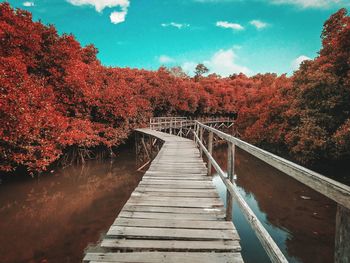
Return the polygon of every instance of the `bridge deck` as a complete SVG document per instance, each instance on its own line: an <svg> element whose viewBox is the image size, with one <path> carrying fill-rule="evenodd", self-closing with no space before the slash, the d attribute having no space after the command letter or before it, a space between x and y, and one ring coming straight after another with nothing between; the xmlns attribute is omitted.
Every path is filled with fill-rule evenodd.
<svg viewBox="0 0 350 263"><path fill-rule="evenodd" d="M145 174L139 185L132 194L106 235L101 244L106 252L100 253L87 253L84 259L85 262L178 262L184 263L229 262L243 262L240 252L239 236L232 222L225 221L225 212L223 206L210 177L206 176L207 171L204 163L194 142L187 139L148 129L139 129L138 131L158 138L164 141L163 146Z"/></svg>

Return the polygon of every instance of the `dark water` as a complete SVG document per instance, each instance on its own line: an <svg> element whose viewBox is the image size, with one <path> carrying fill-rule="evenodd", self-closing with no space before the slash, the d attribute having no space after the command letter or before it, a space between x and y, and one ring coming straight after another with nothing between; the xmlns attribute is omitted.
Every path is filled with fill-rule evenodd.
<svg viewBox="0 0 350 263"><path fill-rule="evenodd" d="M77 166L58 170L44 177L34 179L28 178L19 178L15 180L4 180L0 186L0 263L25 262L50 262L70 263L81 262L85 248L89 245L94 246L106 232L142 176L135 172L135 157L130 144L120 150L119 155L113 162L107 161L102 162L92 161L83 166ZM335 207L334 203L247 154L238 151L236 161L237 184L243 196L287 257L290 262L333 262ZM236 205L233 210L233 220L241 237L242 253L246 262L263 263L269 261L254 233ZM215 150L215 157L223 168L226 169L226 149L222 147ZM219 177L214 177L214 182L223 198L226 192Z"/></svg>
<svg viewBox="0 0 350 263"><path fill-rule="evenodd" d="M236 183L241 194L290 262L315 263L313 262L324 263L333 262L335 221L336 206L334 202L264 163L250 155L238 150L236 156L236 170L237 178ZM237 205L235 204L233 210L233 221L241 237L242 253L245 262L257 263L270 262L258 240ZM220 147L215 150L215 158L226 171L227 152L226 147ZM219 176L215 176L213 180L219 191L221 197L226 200L226 189Z"/></svg>
<svg viewBox="0 0 350 263"><path fill-rule="evenodd" d="M119 155L113 162L107 161L100 162L92 160L83 166L67 167L39 179L23 178L3 182L0 186L0 263L21 262L81 262L85 249L89 244L94 245L107 230L139 181L141 175L135 172L135 156L127 149L120 151Z"/></svg>

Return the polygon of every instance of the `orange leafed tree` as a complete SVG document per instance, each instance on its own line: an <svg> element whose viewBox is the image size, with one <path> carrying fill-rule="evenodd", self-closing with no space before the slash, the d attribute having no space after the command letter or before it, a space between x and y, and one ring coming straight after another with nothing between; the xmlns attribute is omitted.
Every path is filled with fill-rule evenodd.
<svg viewBox="0 0 350 263"><path fill-rule="evenodd" d="M350 20L345 9L341 9L326 21L322 35L322 48L318 57L311 61L304 62L292 77L267 73L248 77L243 74L234 74L226 78L213 74L202 76L209 70L201 65L197 66L197 76L189 77L178 67L170 69L162 67L155 71L104 67L96 57L98 51L92 44L82 48L72 35L59 35L54 27L33 21L30 12L12 8L8 3L0 3L0 171L12 171L21 166L32 172L44 171L51 164L60 159L83 159L98 151L109 152L125 140L134 128L146 125L150 116L180 115L185 116L227 116L239 114L236 125L243 139L278 153L287 154L302 163L310 163L327 159L344 160L350 156Z"/></svg>

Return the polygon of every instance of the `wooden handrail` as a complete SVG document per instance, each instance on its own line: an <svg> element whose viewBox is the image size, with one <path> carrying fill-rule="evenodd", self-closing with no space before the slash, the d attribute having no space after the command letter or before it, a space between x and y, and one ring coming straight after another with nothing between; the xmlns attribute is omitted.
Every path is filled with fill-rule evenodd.
<svg viewBox="0 0 350 263"><path fill-rule="evenodd" d="M333 180L311 170L294 163L248 143L218 130L196 121L196 124L208 131L210 131L225 141L230 142L261 160L290 176L309 187L349 209L350 209L350 187Z"/></svg>
<svg viewBox="0 0 350 263"><path fill-rule="evenodd" d="M203 144L201 140L195 132L194 133L195 138L200 148L206 155L211 164L217 172L225 185L228 191L235 200L239 206L242 210L245 217L248 221L255 232L257 236L272 262L288 262L287 260L279 248L270 235L259 220L240 194L234 184L228 177L226 177L224 172L206 148ZM231 211L225 213L232 213L232 206L227 204L227 211Z"/></svg>
<svg viewBox="0 0 350 263"><path fill-rule="evenodd" d="M208 168L214 167L225 185L229 194L228 201L234 198L242 210L244 215L252 227L272 262L288 262L274 241L237 190L233 181L232 176L234 172L234 159L232 159L232 152L234 155L234 147L236 146L279 170L314 190L331 199L337 203L335 243L335 263L350 262L350 187L333 180L313 171L266 151L216 129L206 125L198 121L195 121L194 136L194 140L199 147L201 152L205 153L208 159ZM229 143L228 166L228 176L226 177L223 171L212 156L211 152L213 135L215 135ZM210 153L205 147L203 143L203 131L209 132L209 143ZM232 215L232 204L227 203L226 217L228 218L228 214ZM199 137L199 130L201 132Z"/></svg>
<svg viewBox="0 0 350 263"><path fill-rule="evenodd" d="M172 132L171 128L172 129L178 129L190 127L194 126L195 122L195 120L189 119L186 117L151 117L150 120L149 127L152 129L157 130L161 130L170 129L170 132ZM216 118L209 117L205 117L207 118L202 118L196 119L199 121L203 123L208 123L206 124L221 122L228 122L233 123L233 119L227 117L221 118L223 117L214 117Z"/></svg>

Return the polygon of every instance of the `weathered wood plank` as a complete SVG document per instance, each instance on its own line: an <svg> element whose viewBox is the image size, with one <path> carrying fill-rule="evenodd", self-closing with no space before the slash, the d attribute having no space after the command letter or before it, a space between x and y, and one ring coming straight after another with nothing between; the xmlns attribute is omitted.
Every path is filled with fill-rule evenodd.
<svg viewBox="0 0 350 263"><path fill-rule="evenodd" d="M181 178L183 177L177 177L167 176L169 177L163 176L151 176L145 175L142 180L144 181L147 180L173 180L180 181L185 179L188 181L206 181L211 182L211 180L210 178L206 178L202 176L188 176ZM169 182L167 183L171 183L173 182Z"/></svg>
<svg viewBox="0 0 350 263"><path fill-rule="evenodd" d="M202 214L180 213L167 213L159 212L161 213L151 212L138 212L126 211L122 211L119 215L119 217L132 218L142 218L157 219L161 219L192 220L213 220L217 221L217 220L225 218L225 215L222 216L213 214Z"/></svg>
<svg viewBox="0 0 350 263"><path fill-rule="evenodd" d="M160 219L148 219L126 218L118 218L114 221L113 225L119 226L142 227L165 228L175 228L198 229L222 229L222 230L226 229L231 231L235 230L232 223L225 221L219 221L215 222L209 221L203 221L197 220L183 221L168 219L164 220Z"/></svg>
<svg viewBox="0 0 350 263"><path fill-rule="evenodd" d="M210 187L214 187L211 181L203 181L185 180L175 180L177 181L172 180L168 180L152 179L154 180L149 179L147 180L142 180L140 184L144 184L161 185L172 185L187 186Z"/></svg>
<svg viewBox="0 0 350 263"><path fill-rule="evenodd" d="M172 240L155 240L115 239L104 239L101 244L101 247L107 248L132 250L134 251L148 249L162 251L207 251L205 250L214 251L222 251L239 252L241 249L238 241L228 240L199 241L199 240L194 241Z"/></svg>
<svg viewBox="0 0 350 263"><path fill-rule="evenodd" d="M122 211L139 212L150 212L159 213L182 214L195 214L212 215L221 218L225 216L223 207L209 208L185 208L171 207L147 206L143 206L131 205L127 204L123 207Z"/></svg>
<svg viewBox="0 0 350 263"><path fill-rule="evenodd" d="M223 203L219 197L215 198L215 197L210 198L190 197L192 198L184 197L161 197L153 196L141 195L137 195L133 194L129 199L129 201L136 202L141 202L145 201L149 202L152 201L171 202L194 202L212 204L217 204L219 205Z"/></svg>
<svg viewBox="0 0 350 263"><path fill-rule="evenodd" d="M177 201L164 201L158 200L160 201L155 201L149 200L151 201L145 200L129 200L128 203L130 205L150 206L156 206L175 207L201 207L205 208L218 207L223 207L223 206L222 202L197 202L193 201L184 203L185 202Z"/></svg>
<svg viewBox="0 0 350 263"><path fill-rule="evenodd" d="M134 252L130 253L89 253L85 256L84 261L89 261L92 263L114 262L119 263L181 263L243 263L243 260L240 253L213 253L191 252L193 253L187 252L180 253L178 252Z"/></svg>
<svg viewBox="0 0 350 263"><path fill-rule="evenodd" d="M214 192L207 189L203 189L199 188L195 189L194 188L190 189L184 188L177 188L179 187L173 188L175 187L171 188L169 186L159 187L147 186L147 188L144 184L143 186L138 186L136 189L136 191L143 192L180 192L184 193L187 192L187 193L198 192L206 193L210 192Z"/></svg>
<svg viewBox="0 0 350 263"><path fill-rule="evenodd" d="M193 191L189 192L181 192L173 191L165 192L153 191L155 192L149 191L145 192L139 191L134 191L132 195L137 195L156 196L163 197L161 196L168 197L197 197L206 198L219 197L219 195L217 193L213 192L207 192L209 193L201 192L197 192Z"/></svg>
<svg viewBox="0 0 350 263"><path fill-rule="evenodd" d="M228 230L192 229L182 229L160 228L149 228L135 227L131 227L115 226L113 224L107 233L107 236L114 236L128 238L139 238L146 239L144 238L157 239L169 239L192 240L211 240L215 239L226 240L238 240L239 238L236 232Z"/></svg>
<svg viewBox="0 0 350 263"><path fill-rule="evenodd" d="M179 184L175 183L167 185L166 184L167 189L206 189L215 190L215 187L212 185L202 185L191 184L190 182L186 184ZM161 188L165 187L163 185L153 184L141 181L139 185L140 186L150 187L155 188Z"/></svg>

